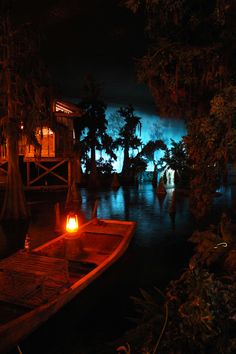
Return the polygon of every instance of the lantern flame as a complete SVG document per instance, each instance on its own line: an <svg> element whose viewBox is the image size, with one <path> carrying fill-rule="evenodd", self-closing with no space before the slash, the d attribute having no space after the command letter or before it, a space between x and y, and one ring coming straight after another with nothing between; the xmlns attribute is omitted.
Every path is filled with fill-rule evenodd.
<svg viewBox="0 0 236 354"><path fill-rule="evenodd" d="M66 231L69 233L73 233L77 232L79 227L78 222L78 218L76 214L72 213L71 213L67 216L66 227Z"/></svg>

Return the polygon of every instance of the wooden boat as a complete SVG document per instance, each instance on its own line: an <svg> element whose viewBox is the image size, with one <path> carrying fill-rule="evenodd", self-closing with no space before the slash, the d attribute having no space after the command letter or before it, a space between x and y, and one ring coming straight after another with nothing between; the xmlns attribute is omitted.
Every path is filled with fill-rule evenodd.
<svg viewBox="0 0 236 354"><path fill-rule="evenodd" d="M31 251L21 250L0 262L0 353L4 353L16 346L19 342L73 298L116 261L126 250L130 242L135 229L136 223L131 221L121 221L92 219L91 221L81 226L80 230L75 234L66 233L43 245Z"/></svg>

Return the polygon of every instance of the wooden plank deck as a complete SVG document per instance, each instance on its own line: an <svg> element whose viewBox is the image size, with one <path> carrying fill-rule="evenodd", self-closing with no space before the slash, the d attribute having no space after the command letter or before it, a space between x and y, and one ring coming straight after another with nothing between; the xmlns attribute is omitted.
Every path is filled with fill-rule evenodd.
<svg viewBox="0 0 236 354"><path fill-rule="evenodd" d="M10 304L24 308L33 308L49 301L56 297L59 293L64 291L72 284L94 269L95 265L78 262L68 261L62 258L49 257L35 253L30 253L22 250L2 261L0 261L0 304L8 306ZM1 317L0 322L4 320Z"/></svg>
<svg viewBox="0 0 236 354"><path fill-rule="evenodd" d="M63 288L67 288L70 284L68 269L68 262L64 259L42 256L22 250L7 258L0 261L0 283L1 287L0 292L0 301L21 305L28 307L34 307L47 301L60 292Z"/></svg>
<svg viewBox="0 0 236 354"><path fill-rule="evenodd" d="M37 276L47 276L47 278L51 277L55 280L64 281L65 283L68 279L68 264L67 260L61 258L49 257L43 256L35 253L27 252L25 250L21 250L9 257L0 261L0 270L5 271L28 273L33 274Z"/></svg>

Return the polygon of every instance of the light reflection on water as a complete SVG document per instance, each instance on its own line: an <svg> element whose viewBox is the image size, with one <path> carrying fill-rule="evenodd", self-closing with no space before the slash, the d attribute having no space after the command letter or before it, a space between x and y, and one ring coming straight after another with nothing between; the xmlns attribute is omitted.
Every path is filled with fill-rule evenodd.
<svg viewBox="0 0 236 354"><path fill-rule="evenodd" d="M158 199L154 189L151 184L143 184L138 187L120 188L116 191L110 191L99 193L96 195L88 196L85 190L82 192L83 202L83 207L88 213L89 208L87 200L98 197L99 203L97 214L99 218L106 218L126 220L133 220L137 222L137 229L134 241L138 246L149 246L152 244L156 244L165 238L166 235L172 233L174 228L179 232L181 228L189 222L188 207L188 199L183 197L179 197L176 207L175 226L168 212L171 203L173 191L175 189L168 189L167 194L163 200Z"/></svg>

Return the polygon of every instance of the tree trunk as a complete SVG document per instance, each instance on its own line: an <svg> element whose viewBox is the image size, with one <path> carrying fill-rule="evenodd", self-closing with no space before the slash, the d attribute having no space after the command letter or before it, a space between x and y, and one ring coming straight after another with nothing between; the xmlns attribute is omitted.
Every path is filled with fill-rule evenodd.
<svg viewBox="0 0 236 354"><path fill-rule="evenodd" d="M152 184L155 189L157 186L157 165L158 164L154 163L154 168L152 180Z"/></svg>
<svg viewBox="0 0 236 354"><path fill-rule="evenodd" d="M26 203L21 176L19 167L18 146L18 141L13 131L9 132L7 144L8 156L8 172L6 188L4 201L2 210L1 215L1 219L4 220L10 219L14 220L27 219L29 215L27 208Z"/></svg>
<svg viewBox="0 0 236 354"><path fill-rule="evenodd" d="M129 181L130 179L130 173L129 169L130 165L129 154L129 147L127 146L125 146L124 151L124 158L122 170L121 174L124 181Z"/></svg>
<svg viewBox="0 0 236 354"><path fill-rule="evenodd" d="M78 212L80 209L82 201L80 190L78 190L76 183L76 179L77 161L75 157L76 156L73 156L70 162L71 174L71 179L69 187L68 185L67 199L66 197L65 209L68 213L68 211Z"/></svg>
<svg viewBox="0 0 236 354"><path fill-rule="evenodd" d="M76 183L79 185L81 185L83 180L83 174L81 164L81 158L80 153L78 156L77 154L76 161Z"/></svg>
<svg viewBox="0 0 236 354"><path fill-rule="evenodd" d="M111 186L112 189L118 189L120 186L119 177L118 179L118 175L119 174L115 173L113 175Z"/></svg>

